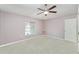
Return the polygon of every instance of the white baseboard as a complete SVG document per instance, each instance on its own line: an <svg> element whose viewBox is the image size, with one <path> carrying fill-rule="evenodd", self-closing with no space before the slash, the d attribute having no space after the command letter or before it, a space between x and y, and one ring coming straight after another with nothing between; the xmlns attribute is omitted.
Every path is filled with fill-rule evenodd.
<svg viewBox="0 0 79 59"><path fill-rule="evenodd" d="M48 39L52 38L53 39L64 40L64 39L54 35L38 35L34 36L30 36L27 38L21 40L8 43L0 45L0 47L2 47L14 44L22 42L26 40L28 40L36 38L44 37L45 38L50 38Z"/></svg>
<svg viewBox="0 0 79 59"><path fill-rule="evenodd" d="M50 38L54 38L60 40L64 40L64 39L55 35L43 35Z"/></svg>
<svg viewBox="0 0 79 59"><path fill-rule="evenodd" d="M30 36L27 38L20 40L8 43L7 43L0 45L0 47L8 46L14 44L22 42L26 40L28 40L33 39L37 37L41 37L41 35L37 36L39 35L35 36Z"/></svg>

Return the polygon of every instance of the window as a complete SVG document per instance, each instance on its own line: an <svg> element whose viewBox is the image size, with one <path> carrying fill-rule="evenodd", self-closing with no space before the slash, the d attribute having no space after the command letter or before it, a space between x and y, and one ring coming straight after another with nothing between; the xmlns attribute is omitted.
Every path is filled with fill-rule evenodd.
<svg viewBox="0 0 79 59"><path fill-rule="evenodd" d="M34 35L35 33L35 26L34 22L25 22L25 36L30 35Z"/></svg>

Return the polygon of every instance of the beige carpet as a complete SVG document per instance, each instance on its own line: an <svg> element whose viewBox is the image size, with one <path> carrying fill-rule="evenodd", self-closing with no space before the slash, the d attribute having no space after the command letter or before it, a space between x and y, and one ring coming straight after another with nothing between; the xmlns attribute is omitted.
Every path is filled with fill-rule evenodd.
<svg viewBox="0 0 79 59"><path fill-rule="evenodd" d="M68 54L77 53L77 45L75 43L63 40L53 39L46 38L42 37L38 38L29 40L26 40L22 42L10 45L4 47L0 47L0 52L1 54L4 53L8 54L6 53L15 54L50 54L48 53L52 54L50 53L57 54L66 54L67 53Z"/></svg>

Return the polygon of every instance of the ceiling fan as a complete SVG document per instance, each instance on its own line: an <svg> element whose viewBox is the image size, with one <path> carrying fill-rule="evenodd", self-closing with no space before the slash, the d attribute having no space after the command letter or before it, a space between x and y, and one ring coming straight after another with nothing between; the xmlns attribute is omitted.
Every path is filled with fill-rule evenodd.
<svg viewBox="0 0 79 59"><path fill-rule="evenodd" d="M46 17L48 13L57 13L57 11L50 11L55 8L56 8L56 5L54 5L48 9L37 8L37 9L43 11L37 14L38 15L39 15L43 13L43 15L44 13ZM44 4L45 7L47 7L47 4Z"/></svg>

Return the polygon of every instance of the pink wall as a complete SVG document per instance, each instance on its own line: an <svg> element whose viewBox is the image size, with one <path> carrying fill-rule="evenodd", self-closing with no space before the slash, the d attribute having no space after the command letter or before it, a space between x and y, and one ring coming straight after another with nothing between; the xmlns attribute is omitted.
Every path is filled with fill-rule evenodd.
<svg viewBox="0 0 79 59"><path fill-rule="evenodd" d="M0 11L0 44L11 42L24 39L25 38L24 31L24 26L25 26L24 22L27 21L25 22L31 21L35 22L37 31L36 30L36 34L41 34L41 25L40 27L41 23L40 22L42 21L37 20L27 17L23 16L10 13L6 12Z"/></svg>
<svg viewBox="0 0 79 59"><path fill-rule="evenodd" d="M53 20L49 20L45 21L46 23L46 33L49 35L58 36L56 37L64 38L64 20L62 19L55 19Z"/></svg>
<svg viewBox="0 0 79 59"><path fill-rule="evenodd" d="M6 12L2 11L0 11L0 44L11 42L24 39L25 38L24 31L25 27L24 29L25 25L24 21L25 22L35 22L36 30L36 35L44 34L47 35L45 34L57 36L61 38L64 38L64 19L58 19L46 20L40 21L42 20L35 19L28 17L19 15Z"/></svg>
<svg viewBox="0 0 79 59"><path fill-rule="evenodd" d="M63 20L75 18L76 16L76 14L72 15L74 14L70 15L69 15L57 18L53 19L48 19L50 20L45 21L45 26L46 34L59 37L60 38L64 38L65 34L65 22L64 24L65 21Z"/></svg>
<svg viewBox="0 0 79 59"><path fill-rule="evenodd" d="M42 35L46 35L46 29L45 31L46 27L46 23L45 20L42 20L41 24L42 22L42 27L41 25L42 29Z"/></svg>

